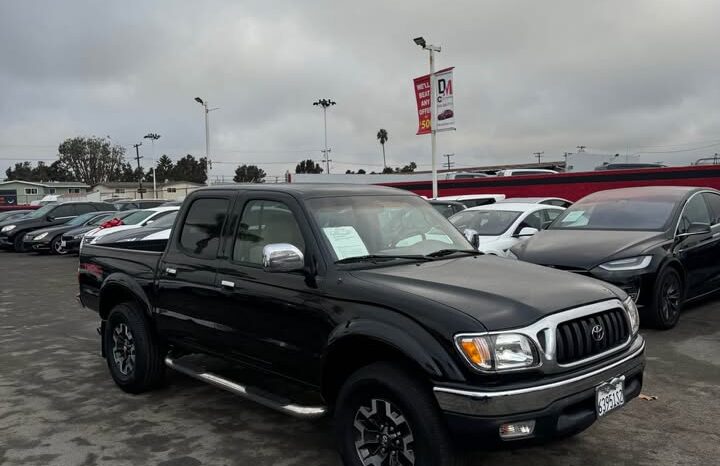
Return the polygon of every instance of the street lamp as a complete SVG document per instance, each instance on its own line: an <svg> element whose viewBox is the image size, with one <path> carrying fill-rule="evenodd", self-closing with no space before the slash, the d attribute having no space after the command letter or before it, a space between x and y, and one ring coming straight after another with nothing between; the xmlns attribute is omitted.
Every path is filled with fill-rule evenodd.
<svg viewBox="0 0 720 466"><path fill-rule="evenodd" d="M156 140L158 140L161 136L156 133L149 133L144 136L145 139L151 139L153 164L152 168L153 182L153 198L157 198L156 174L156 162L154 146Z"/></svg>
<svg viewBox="0 0 720 466"><path fill-rule="evenodd" d="M207 184L210 185L211 183L211 175L212 163L210 159L209 150L209 120L208 116L209 112L219 109L219 107L213 108L208 108L208 104L207 100L204 100L199 97L195 97L195 101L202 105L204 107L205 119L205 141L206 149L205 153L206 157L206 172Z"/></svg>
<svg viewBox="0 0 720 466"><path fill-rule="evenodd" d="M436 161L436 121L437 117L436 113L436 86L434 66L434 52L441 52L441 47L428 44L423 37L417 37L412 41L423 49L429 51L430 84L431 90L431 104L430 108L431 118L431 155L432 177L432 198L435 199L438 195L438 183Z"/></svg>
<svg viewBox="0 0 720 466"><path fill-rule="evenodd" d="M336 102L329 99L320 99L312 104L315 106L320 106L323 108L324 120L324 150L323 152L325 160L326 166L326 173L330 175L330 170L329 161L330 163L329 154L329 150L327 146L327 121L326 112L328 107L336 105Z"/></svg>

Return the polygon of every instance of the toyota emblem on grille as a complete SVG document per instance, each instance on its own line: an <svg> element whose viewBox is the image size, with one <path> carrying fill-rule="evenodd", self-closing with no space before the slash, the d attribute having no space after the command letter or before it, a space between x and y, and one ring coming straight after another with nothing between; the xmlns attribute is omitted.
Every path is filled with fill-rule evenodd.
<svg viewBox="0 0 720 466"><path fill-rule="evenodd" d="M591 335L593 339L597 342L601 341L604 337L604 332L605 334L604 327L601 325L595 325L591 330Z"/></svg>

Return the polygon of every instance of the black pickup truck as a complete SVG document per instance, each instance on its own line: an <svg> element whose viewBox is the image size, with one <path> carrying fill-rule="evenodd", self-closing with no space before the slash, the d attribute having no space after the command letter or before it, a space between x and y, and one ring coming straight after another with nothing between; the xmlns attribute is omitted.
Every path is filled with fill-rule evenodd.
<svg viewBox="0 0 720 466"><path fill-rule="evenodd" d="M576 434L639 394L643 378L645 341L638 333L638 310L621 289L587 277L478 253L446 219L424 200L408 192L383 187L299 184L221 186L197 190L185 199L165 249L143 250L138 242L82 246L78 280L82 304L99 313L103 353L114 381L125 391L138 394L161 385L166 366L291 415L310 419L333 413L341 459L348 465L455 465L457 447L475 447L512 441L539 441Z"/></svg>

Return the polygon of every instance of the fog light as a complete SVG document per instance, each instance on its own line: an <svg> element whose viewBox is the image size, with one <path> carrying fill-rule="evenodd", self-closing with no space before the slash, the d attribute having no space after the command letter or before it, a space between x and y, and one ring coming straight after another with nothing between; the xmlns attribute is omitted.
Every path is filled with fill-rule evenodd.
<svg viewBox="0 0 720 466"><path fill-rule="evenodd" d="M500 437L507 440L531 436L533 434L535 426L535 420L531 420L527 421L523 421L501 425L499 429Z"/></svg>

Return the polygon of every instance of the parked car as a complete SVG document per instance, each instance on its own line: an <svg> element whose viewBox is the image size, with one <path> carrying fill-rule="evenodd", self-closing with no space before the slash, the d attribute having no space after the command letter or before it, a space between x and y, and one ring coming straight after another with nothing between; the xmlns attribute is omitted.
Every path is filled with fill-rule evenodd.
<svg viewBox="0 0 720 466"><path fill-rule="evenodd" d="M82 245L93 242L107 234L139 228L149 225L167 215L179 210L179 206L171 206L169 207L160 207L138 210L123 218L115 225L104 227L102 225L94 230L88 232L84 235Z"/></svg>
<svg viewBox="0 0 720 466"><path fill-rule="evenodd" d="M456 213L466 209L466 205L462 203L454 201L448 201L436 199L427 201L440 213L446 218L450 217Z"/></svg>
<svg viewBox="0 0 720 466"><path fill-rule="evenodd" d="M436 198L436 200L445 201L453 201L462 203L467 207L474 207L484 205L492 204L506 198L504 194L469 194L469 195L441 196Z"/></svg>
<svg viewBox="0 0 720 466"><path fill-rule="evenodd" d="M540 175L557 174L558 172L554 170L548 169L504 169L506 170L501 170L496 173L496 176L508 176L531 175Z"/></svg>
<svg viewBox="0 0 720 466"><path fill-rule="evenodd" d="M115 384L128 393L142 393L161 385L166 366L279 411L308 420L332 412L342 461L347 465L396 463L401 456L409 464L452 464L455 443L475 447L479 441L542 440L576 434L641 393L645 342L637 331L638 315L633 301L619 288L586 277L495 257L479 255L458 230L421 198L405 191L377 186L305 184L247 185L204 187L188 195L164 252L127 250L121 242L112 247L89 244L80 252L79 283L81 303L99 314L102 351ZM413 225L397 225L397 219L413 220ZM112 393L102 394L112 404Z"/></svg>
<svg viewBox="0 0 720 466"><path fill-rule="evenodd" d="M141 241L149 240L153 241L158 240L167 240L170 232L174 224L178 211L177 210L145 226L128 230L116 231L110 233L97 239L94 244L103 245L107 245L118 242Z"/></svg>
<svg viewBox="0 0 720 466"><path fill-rule="evenodd" d="M26 234L24 238L24 249L41 252L49 252L52 254L63 255L69 252L62 244L62 235L67 232L76 228L86 226L97 227L103 222L112 218L116 211L107 211L105 212L92 212L80 215L61 225L52 227L33 230Z"/></svg>
<svg viewBox="0 0 720 466"><path fill-rule="evenodd" d="M113 202L113 204L118 211L132 210L141 209L146 209L151 208L158 207L166 203L168 200L160 199L131 199L129 200L121 200Z"/></svg>
<svg viewBox="0 0 720 466"><path fill-rule="evenodd" d="M557 206L565 208L570 206L574 203L566 199L554 197L520 197L516 198L506 198L497 202L504 203L533 203Z"/></svg>
<svg viewBox="0 0 720 466"><path fill-rule="evenodd" d="M87 233L96 229L101 226L106 222L113 219L121 220L137 211L138 210L129 210L127 211L115 212L99 220L97 225L86 225L74 228L64 233L61 238L61 247L68 253L78 253L82 239Z"/></svg>
<svg viewBox="0 0 720 466"><path fill-rule="evenodd" d="M618 189L594 193L580 200L564 212L545 230L510 250L518 259L591 276L617 285L625 290L638 304L644 324L663 329L673 328L678 321L683 303L720 289L720 191L702 188L661 186Z"/></svg>
<svg viewBox="0 0 720 466"><path fill-rule="evenodd" d="M484 253L505 257L509 249L523 240L533 235L543 228L547 226L565 210L560 207L540 204L518 203L497 203L492 205L470 208L458 213L449 218L450 222L454 224L478 250Z"/></svg>
<svg viewBox="0 0 720 466"><path fill-rule="evenodd" d="M48 204L28 214L24 218L3 221L0 225L0 248L13 249L17 252L25 252L23 241L25 234L32 230L64 224L79 215L87 213L113 210L113 205L101 202L67 202L56 204Z"/></svg>
<svg viewBox="0 0 720 466"><path fill-rule="evenodd" d="M33 211L34 210L24 210L15 210L0 212L0 223L10 220L20 218Z"/></svg>

